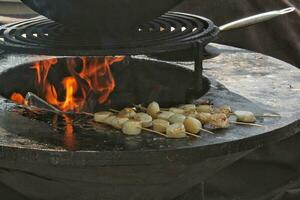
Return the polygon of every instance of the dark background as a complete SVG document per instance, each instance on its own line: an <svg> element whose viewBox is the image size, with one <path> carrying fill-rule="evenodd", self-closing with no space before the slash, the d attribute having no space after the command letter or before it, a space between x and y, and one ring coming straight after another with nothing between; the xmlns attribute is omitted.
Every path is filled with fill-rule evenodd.
<svg viewBox="0 0 300 200"><path fill-rule="evenodd" d="M218 42L259 52L284 60L300 68L300 0L209 0L187 0L174 10L188 12L204 16L212 20L219 26L232 21L245 17L263 12L285 8L291 6L298 8L296 12L278 18L271 21L250 27L225 33L222 33L221 37Z"/></svg>

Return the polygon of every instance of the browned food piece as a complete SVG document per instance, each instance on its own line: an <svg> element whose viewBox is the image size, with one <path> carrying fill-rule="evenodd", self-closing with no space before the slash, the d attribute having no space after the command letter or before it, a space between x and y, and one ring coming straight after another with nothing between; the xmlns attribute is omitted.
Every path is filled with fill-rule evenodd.
<svg viewBox="0 0 300 200"><path fill-rule="evenodd" d="M191 133L196 134L200 132L202 128L202 124L201 123L198 119L191 117L187 117L184 122L184 126L187 132Z"/></svg>
<svg viewBox="0 0 300 200"><path fill-rule="evenodd" d="M166 130L167 137L172 138L185 138L186 136L185 130L186 131L183 123L174 123L176 124L169 125Z"/></svg>
<svg viewBox="0 0 300 200"><path fill-rule="evenodd" d="M231 125L230 124L229 120L225 114L221 113L215 113L217 114L212 114L211 117L210 124L215 128L227 128Z"/></svg>
<svg viewBox="0 0 300 200"><path fill-rule="evenodd" d="M168 121L161 119L156 119L152 121L153 125L153 130L161 133L165 133L167 128L170 124Z"/></svg>
<svg viewBox="0 0 300 200"><path fill-rule="evenodd" d="M136 113L134 109L130 108L125 108L123 109L119 112L117 116L121 118L132 118L134 117Z"/></svg>
<svg viewBox="0 0 300 200"><path fill-rule="evenodd" d="M224 106L219 107L217 110L218 113L222 113L226 114L227 118L228 117L232 114L232 110L230 106L226 105L222 105Z"/></svg>
<svg viewBox="0 0 300 200"><path fill-rule="evenodd" d="M211 113L207 113L203 112L202 113L198 113L196 117L202 124L208 124L210 122L212 114Z"/></svg>

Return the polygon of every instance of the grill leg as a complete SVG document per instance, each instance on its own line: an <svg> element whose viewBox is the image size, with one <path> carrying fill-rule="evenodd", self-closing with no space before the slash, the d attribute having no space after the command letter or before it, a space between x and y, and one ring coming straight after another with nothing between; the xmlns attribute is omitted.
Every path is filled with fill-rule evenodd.
<svg viewBox="0 0 300 200"><path fill-rule="evenodd" d="M194 65L194 78L193 76L194 82L194 90L193 92L195 96L197 96L202 95L203 89L203 52L204 48L202 43L198 42L195 44L194 51L194 60L195 64Z"/></svg>

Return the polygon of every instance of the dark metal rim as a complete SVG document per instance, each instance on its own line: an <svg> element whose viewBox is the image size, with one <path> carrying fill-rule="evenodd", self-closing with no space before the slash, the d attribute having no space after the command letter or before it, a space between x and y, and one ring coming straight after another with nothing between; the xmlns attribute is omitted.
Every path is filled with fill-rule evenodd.
<svg viewBox="0 0 300 200"><path fill-rule="evenodd" d="M148 23L141 26L138 31L142 33L135 33L137 37L130 38L119 41L112 41L108 43L104 41L97 41L98 38L82 38L74 35L61 25L43 17L31 19L16 23L3 26L0 29L0 48L9 51L20 53L75 56L82 55L98 56L113 55L133 55L157 53L180 50L193 47L197 43L201 43L206 44L214 40L220 31L211 20L195 15L176 12L170 12Z"/></svg>

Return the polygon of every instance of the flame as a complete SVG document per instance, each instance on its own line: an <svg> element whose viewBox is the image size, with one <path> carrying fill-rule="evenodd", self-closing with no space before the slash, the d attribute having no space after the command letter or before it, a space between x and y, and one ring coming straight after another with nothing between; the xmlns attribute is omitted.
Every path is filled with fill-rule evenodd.
<svg viewBox="0 0 300 200"><path fill-rule="evenodd" d="M55 87L54 84L50 83L48 77L53 67L59 61L55 58L37 62L35 64L32 68L36 70L36 87L38 95L44 99L50 104L63 111L79 111L83 110L90 95L96 96L98 104L102 104L106 102L113 91L115 87L115 81L112 73L109 67L114 63L122 61L125 57L121 56L117 56L115 57L81 57L82 66L78 66L78 61L74 58L67 58L66 63L68 71L70 75L62 79L60 86L62 87ZM24 103L24 98L19 94L14 93L11 98L15 102L22 104ZM78 73L78 67L80 70Z"/></svg>
<svg viewBox="0 0 300 200"><path fill-rule="evenodd" d="M25 104L25 98L21 95L23 94L17 93L16 92L11 95L10 99L18 104L22 104L21 105Z"/></svg>

